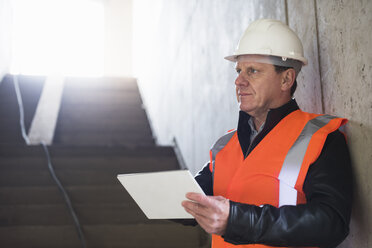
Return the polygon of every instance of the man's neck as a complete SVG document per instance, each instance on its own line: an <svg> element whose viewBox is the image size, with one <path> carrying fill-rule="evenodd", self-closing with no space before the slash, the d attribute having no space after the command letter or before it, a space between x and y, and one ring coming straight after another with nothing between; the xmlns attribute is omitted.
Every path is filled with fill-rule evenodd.
<svg viewBox="0 0 372 248"><path fill-rule="evenodd" d="M258 116L256 117L252 116L253 122L256 130L257 132L266 120L267 114L268 113L267 111L265 115Z"/></svg>
<svg viewBox="0 0 372 248"><path fill-rule="evenodd" d="M260 113L249 113L253 119L253 123L254 121L256 131L260 130L259 129L266 120L268 113L270 110L271 109L275 109L280 107L290 102L291 98L289 97L287 97L283 98L274 104L271 104L271 106L267 106L266 108L260 109L262 110L258 112Z"/></svg>

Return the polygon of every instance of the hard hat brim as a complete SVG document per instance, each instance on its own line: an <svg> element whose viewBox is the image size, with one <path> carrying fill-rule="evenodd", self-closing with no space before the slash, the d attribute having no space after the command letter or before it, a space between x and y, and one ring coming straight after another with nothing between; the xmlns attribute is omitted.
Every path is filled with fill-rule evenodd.
<svg viewBox="0 0 372 248"><path fill-rule="evenodd" d="M261 55L270 56L281 57L283 56L279 56L270 54L240 54L236 55L232 55L224 57L224 59L225 59L232 62L236 62L238 61L238 57L242 55ZM307 65L308 64L308 60L306 58L302 57L286 57L289 59L297 60L302 62L303 66Z"/></svg>
<svg viewBox="0 0 372 248"><path fill-rule="evenodd" d="M237 57L239 56L235 55L229 55L231 56L227 56L223 58L225 59L232 62L237 62Z"/></svg>

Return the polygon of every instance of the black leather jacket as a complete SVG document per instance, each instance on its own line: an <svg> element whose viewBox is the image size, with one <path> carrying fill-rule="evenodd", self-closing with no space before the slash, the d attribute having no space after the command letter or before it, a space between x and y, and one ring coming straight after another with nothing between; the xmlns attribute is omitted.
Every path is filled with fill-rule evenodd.
<svg viewBox="0 0 372 248"><path fill-rule="evenodd" d="M267 204L262 207L230 201L230 212L226 231L223 237L225 241L235 244L264 244L274 246L305 246L334 247L343 241L348 234L351 211L352 195L352 178L350 157L344 135L338 130L328 135L322 151L319 157L310 167L304 183L303 189L308 203L296 206L284 206L277 208ZM273 109L269 111L263 130L258 134L251 145L249 139L251 130L248 124L249 115L241 111L237 131L243 154L248 155L266 135L280 120L293 111L299 108L294 99L290 102L277 109ZM213 195L213 178L207 164L198 174L195 178L207 195Z"/></svg>

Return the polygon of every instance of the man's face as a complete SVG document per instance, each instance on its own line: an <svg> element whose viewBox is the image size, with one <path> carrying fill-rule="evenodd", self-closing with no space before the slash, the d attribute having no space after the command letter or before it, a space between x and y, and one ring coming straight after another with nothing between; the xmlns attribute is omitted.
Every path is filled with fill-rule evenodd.
<svg viewBox="0 0 372 248"><path fill-rule="evenodd" d="M267 112L271 108L279 107L278 102L281 92L281 84L282 78L281 73L276 73L275 68L272 64L268 64L255 62L243 62L241 61L236 63L236 70L238 75L235 81L236 88L241 110L255 117Z"/></svg>

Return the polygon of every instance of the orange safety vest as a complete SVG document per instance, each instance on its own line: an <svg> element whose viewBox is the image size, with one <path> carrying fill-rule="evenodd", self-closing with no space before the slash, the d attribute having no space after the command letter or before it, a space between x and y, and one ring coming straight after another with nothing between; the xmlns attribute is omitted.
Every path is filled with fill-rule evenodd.
<svg viewBox="0 0 372 248"><path fill-rule="evenodd" d="M328 134L336 130L348 120L327 115L320 115L307 113L300 110L296 110L285 117L270 131L245 159L241 149L236 131L230 132L220 138L212 148L210 154L211 158L210 169L213 176L213 185L214 195L220 195L232 201L260 206L265 204L269 204L278 207L285 205L294 205L306 203L306 199L303 190L303 185L309 166L316 161L320 154ZM212 235L212 248L237 247L235 245L225 242L221 236ZM240 247L270 247L265 245L240 245Z"/></svg>

